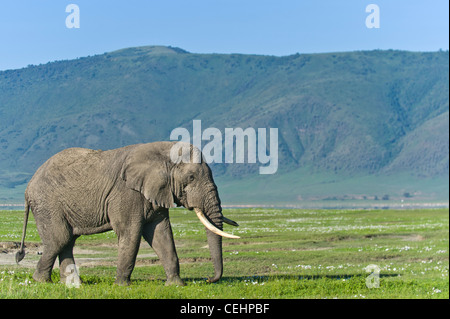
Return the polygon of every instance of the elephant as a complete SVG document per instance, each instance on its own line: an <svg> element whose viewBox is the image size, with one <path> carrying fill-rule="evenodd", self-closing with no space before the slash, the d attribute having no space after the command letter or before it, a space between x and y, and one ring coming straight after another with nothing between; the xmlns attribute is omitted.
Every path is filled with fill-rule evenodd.
<svg viewBox="0 0 450 319"><path fill-rule="evenodd" d="M206 227L207 240L214 269L214 276L207 279L212 283L218 281L223 275L222 237L238 238L240 237L223 232L223 222L238 227L237 223L223 216L221 203L211 170L197 148L187 143L178 149L178 155L184 155L174 161L172 152L180 142L164 141L132 145L116 149L103 151L83 148L68 148L51 157L37 170L29 182L25 192L25 212L22 239L19 251L15 255L18 264L25 256L24 245L28 216L31 208L44 249L32 278L39 282L51 282L51 272L57 256L59 259L61 282L68 278L67 267L74 264L73 249L76 239L80 236L104 232L112 230L118 235L118 257L115 284L129 286L142 236L155 251L163 266L166 274L166 285L185 285L180 276L179 260L176 251L169 215L169 208L182 205L190 211L194 210L200 220ZM187 146L189 159L185 160L184 151ZM193 160L195 154L201 158L198 162Z"/></svg>

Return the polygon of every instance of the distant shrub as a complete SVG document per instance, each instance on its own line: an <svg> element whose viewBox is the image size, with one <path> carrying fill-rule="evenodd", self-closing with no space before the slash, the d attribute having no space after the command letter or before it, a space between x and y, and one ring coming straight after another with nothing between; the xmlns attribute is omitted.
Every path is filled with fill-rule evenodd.
<svg viewBox="0 0 450 319"><path fill-rule="evenodd" d="M403 197L407 198L411 198L412 196L409 192L405 192L403 195Z"/></svg>

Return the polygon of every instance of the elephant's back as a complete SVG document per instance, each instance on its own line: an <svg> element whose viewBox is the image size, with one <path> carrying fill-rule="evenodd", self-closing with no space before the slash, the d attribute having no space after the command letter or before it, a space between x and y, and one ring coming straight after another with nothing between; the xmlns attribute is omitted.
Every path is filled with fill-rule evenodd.
<svg viewBox="0 0 450 319"><path fill-rule="evenodd" d="M67 168L75 164L79 164L87 160L90 155L100 152L101 151L96 151L91 149L83 148L68 148L54 155L47 160L36 172L33 177L38 176L43 172L50 169L50 170L61 169Z"/></svg>
<svg viewBox="0 0 450 319"><path fill-rule="evenodd" d="M68 182L72 177L72 179L82 171L93 165L95 166L97 162L101 162L99 154L102 152L84 148L68 148L54 155L45 162L35 173L28 184L27 189L27 193L42 192L44 188L60 186Z"/></svg>
<svg viewBox="0 0 450 319"><path fill-rule="evenodd" d="M109 193L113 185L113 181L105 172L113 170L107 161L108 156L106 152L82 148L70 148L56 154L45 162L36 172L28 184L25 195L27 201L30 205L34 214L48 218L47 211L64 212L64 218L72 225L89 225L93 227L102 226L105 222L104 205L106 197Z"/></svg>

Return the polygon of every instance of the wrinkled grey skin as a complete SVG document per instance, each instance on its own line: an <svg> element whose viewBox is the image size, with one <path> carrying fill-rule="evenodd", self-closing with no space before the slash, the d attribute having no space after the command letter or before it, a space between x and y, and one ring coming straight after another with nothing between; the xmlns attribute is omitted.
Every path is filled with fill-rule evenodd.
<svg viewBox="0 0 450 319"><path fill-rule="evenodd" d="M53 156L38 169L29 183L25 193L26 207L23 240L25 236L28 208L31 208L44 249L33 277L36 281L45 282L51 281L50 276L56 257L59 257L61 281L68 275L65 271L68 265L74 264L73 249L76 239L81 235L87 235L113 230L117 234L119 247L116 283L122 285L129 284L142 236L155 251L161 261L167 276L167 284L183 285L179 272L179 263L175 247L169 216L169 208L175 203L191 210L195 208L201 209L213 225L222 230L222 211L219 196L210 169L206 163L173 163L169 156L173 142L156 142L154 143L133 145L109 151L98 151L80 148L67 149ZM222 253L222 238L206 229L208 244L216 275L208 280L215 283L221 278L223 270ZM16 257L18 263L25 255L22 246Z"/></svg>

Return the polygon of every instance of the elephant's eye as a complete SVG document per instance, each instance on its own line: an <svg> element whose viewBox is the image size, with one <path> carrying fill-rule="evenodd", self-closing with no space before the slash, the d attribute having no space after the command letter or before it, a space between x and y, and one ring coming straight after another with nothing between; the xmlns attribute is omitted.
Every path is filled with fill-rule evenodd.
<svg viewBox="0 0 450 319"><path fill-rule="evenodd" d="M194 180L194 176L192 175L190 175L188 179L190 183L191 182Z"/></svg>

